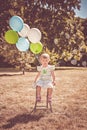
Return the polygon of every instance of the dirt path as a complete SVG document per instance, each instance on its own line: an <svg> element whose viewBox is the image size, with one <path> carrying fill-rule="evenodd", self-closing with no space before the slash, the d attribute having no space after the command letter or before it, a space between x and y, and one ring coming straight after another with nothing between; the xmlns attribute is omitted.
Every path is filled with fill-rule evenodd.
<svg viewBox="0 0 87 130"><path fill-rule="evenodd" d="M47 110L38 110L34 113L35 112L31 113L32 109L33 110L35 98L35 89L32 88L32 85L36 72L26 72L26 74L22 76L20 72L13 73L7 72L9 73L0 73L0 130L87 130L87 69L82 69L84 70L59 70L55 71L56 79L56 86L53 93L53 100L52 104L53 108L53 113L51 113L49 109ZM46 90L42 90L42 100L41 104L45 104L46 92Z"/></svg>

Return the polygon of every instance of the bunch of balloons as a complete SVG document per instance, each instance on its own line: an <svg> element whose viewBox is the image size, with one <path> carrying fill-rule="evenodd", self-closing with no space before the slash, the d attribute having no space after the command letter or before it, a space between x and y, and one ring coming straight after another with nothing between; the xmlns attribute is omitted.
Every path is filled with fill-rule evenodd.
<svg viewBox="0 0 87 130"><path fill-rule="evenodd" d="M20 51L24 52L29 50L30 47L31 52L35 54L38 54L42 51L43 47L42 43L40 42L41 38L41 33L39 29L35 28L31 28L25 23L24 22L21 17L17 16L12 16L9 21L9 24L11 28L11 30L8 30L5 34L5 40L10 44L16 44L17 49Z"/></svg>

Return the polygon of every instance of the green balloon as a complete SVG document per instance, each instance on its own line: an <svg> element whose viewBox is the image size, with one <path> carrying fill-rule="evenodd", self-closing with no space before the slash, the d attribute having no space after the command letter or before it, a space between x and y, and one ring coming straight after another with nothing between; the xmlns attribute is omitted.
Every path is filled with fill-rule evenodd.
<svg viewBox="0 0 87 130"><path fill-rule="evenodd" d="M5 39L8 43L12 44L16 44L16 43L18 40L18 36L17 32L12 30L8 30L5 34Z"/></svg>
<svg viewBox="0 0 87 130"><path fill-rule="evenodd" d="M31 52L35 54L39 54L42 50L43 48L43 44L42 46L41 42L37 43L32 43L30 44L30 48Z"/></svg>

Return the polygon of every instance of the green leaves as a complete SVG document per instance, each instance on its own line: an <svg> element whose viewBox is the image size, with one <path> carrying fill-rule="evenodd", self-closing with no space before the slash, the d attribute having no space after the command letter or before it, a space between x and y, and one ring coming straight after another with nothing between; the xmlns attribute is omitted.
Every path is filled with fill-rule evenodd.
<svg viewBox="0 0 87 130"><path fill-rule="evenodd" d="M14 63L18 65L22 62L21 61L16 58L20 57L19 59L22 57L21 53L19 54L15 47L13 52L10 51L14 48L9 45L6 44L4 40L3 42L3 36L7 29L8 30L9 29L8 25L9 19L11 16L16 15L21 16L26 24L30 25L31 27L35 27L40 29L42 34L42 41L44 50L42 51L47 51L50 55L51 56L51 60L50 62L51 64L55 64L57 63L59 59L63 59L67 60L69 56L69 60L72 54L76 59L82 60L80 59L78 57L79 54L74 54L71 52L75 49L79 51L80 55L82 55L81 51L85 53L86 55L86 49L82 48L82 46L87 46L87 19L85 20L79 18L75 18L74 15L74 8L79 8L80 2L80 0L52 0L54 1L48 0L37 0L39 1L33 0L25 0L27 1L22 0L18 1L19 0L11 0L13 1L8 0L4 0L4 2L1 2L0 11L0 17L1 21L0 28L0 35L1 37L0 42L1 40L0 47L0 53L6 58L8 62ZM10 55L10 58L8 58L10 54L13 55L14 55L15 52L18 56L14 56L14 60ZM27 52L26 57L26 59L29 59L29 56ZM30 58L32 59L36 58L31 55ZM62 55L67 52L67 55L66 53L65 57Z"/></svg>

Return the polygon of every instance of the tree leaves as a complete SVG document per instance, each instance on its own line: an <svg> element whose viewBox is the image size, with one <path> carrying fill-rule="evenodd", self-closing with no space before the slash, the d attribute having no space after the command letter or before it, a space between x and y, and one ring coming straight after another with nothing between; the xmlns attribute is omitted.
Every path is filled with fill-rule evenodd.
<svg viewBox="0 0 87 130"><path fill-rule="evenodd" d="M16 48L12 46L6 44L4 40L4 34L7 29L9 29L8 22L11 16L16 15L21 16L24 21L27 24L31 27L35 27L40 29L42 33L42 37L41 42L42 42L44 46L44 50L43 50L44 52L47 47L50 53L54 48L56 55L57 53L57 60L54 61L55 63L59 60L64 58L62 56L64 52L64 51L68 53L69 53L69 58L70 60L70 55L73 55L72 50L77 49L75 50L79 50L79 52L82 56L83 55L80 51L82 46L85 45L87 46L87 19L85 20L79 18L75 18L74 15L74 8L78 8L79 10L80 4L80 0L52 0L54 1L48 0L25 0L27 1L22 0L18 1L19 0L4 0L4 1L0 3L1 4L0 9L0 20L1 18L0 25L0 36L1 34L0 43L0 49L1 55L5 57L6 60L12 64L17 65L17 66L21 64L21 62L23 59L23 55L19 52L18 52ZM24 61L28 63L31 61L33 62L33 60L30 60L29 59L30 58L34 59L34 57L30 56L30 52L29 51L26 55L25 53L25 59L28 59L28 61ZM87 52L85 51L84 51L85 55ZM55 43L55 39L57 39L56 41ZM53 59L52 62L53 63Z"/></svg>

